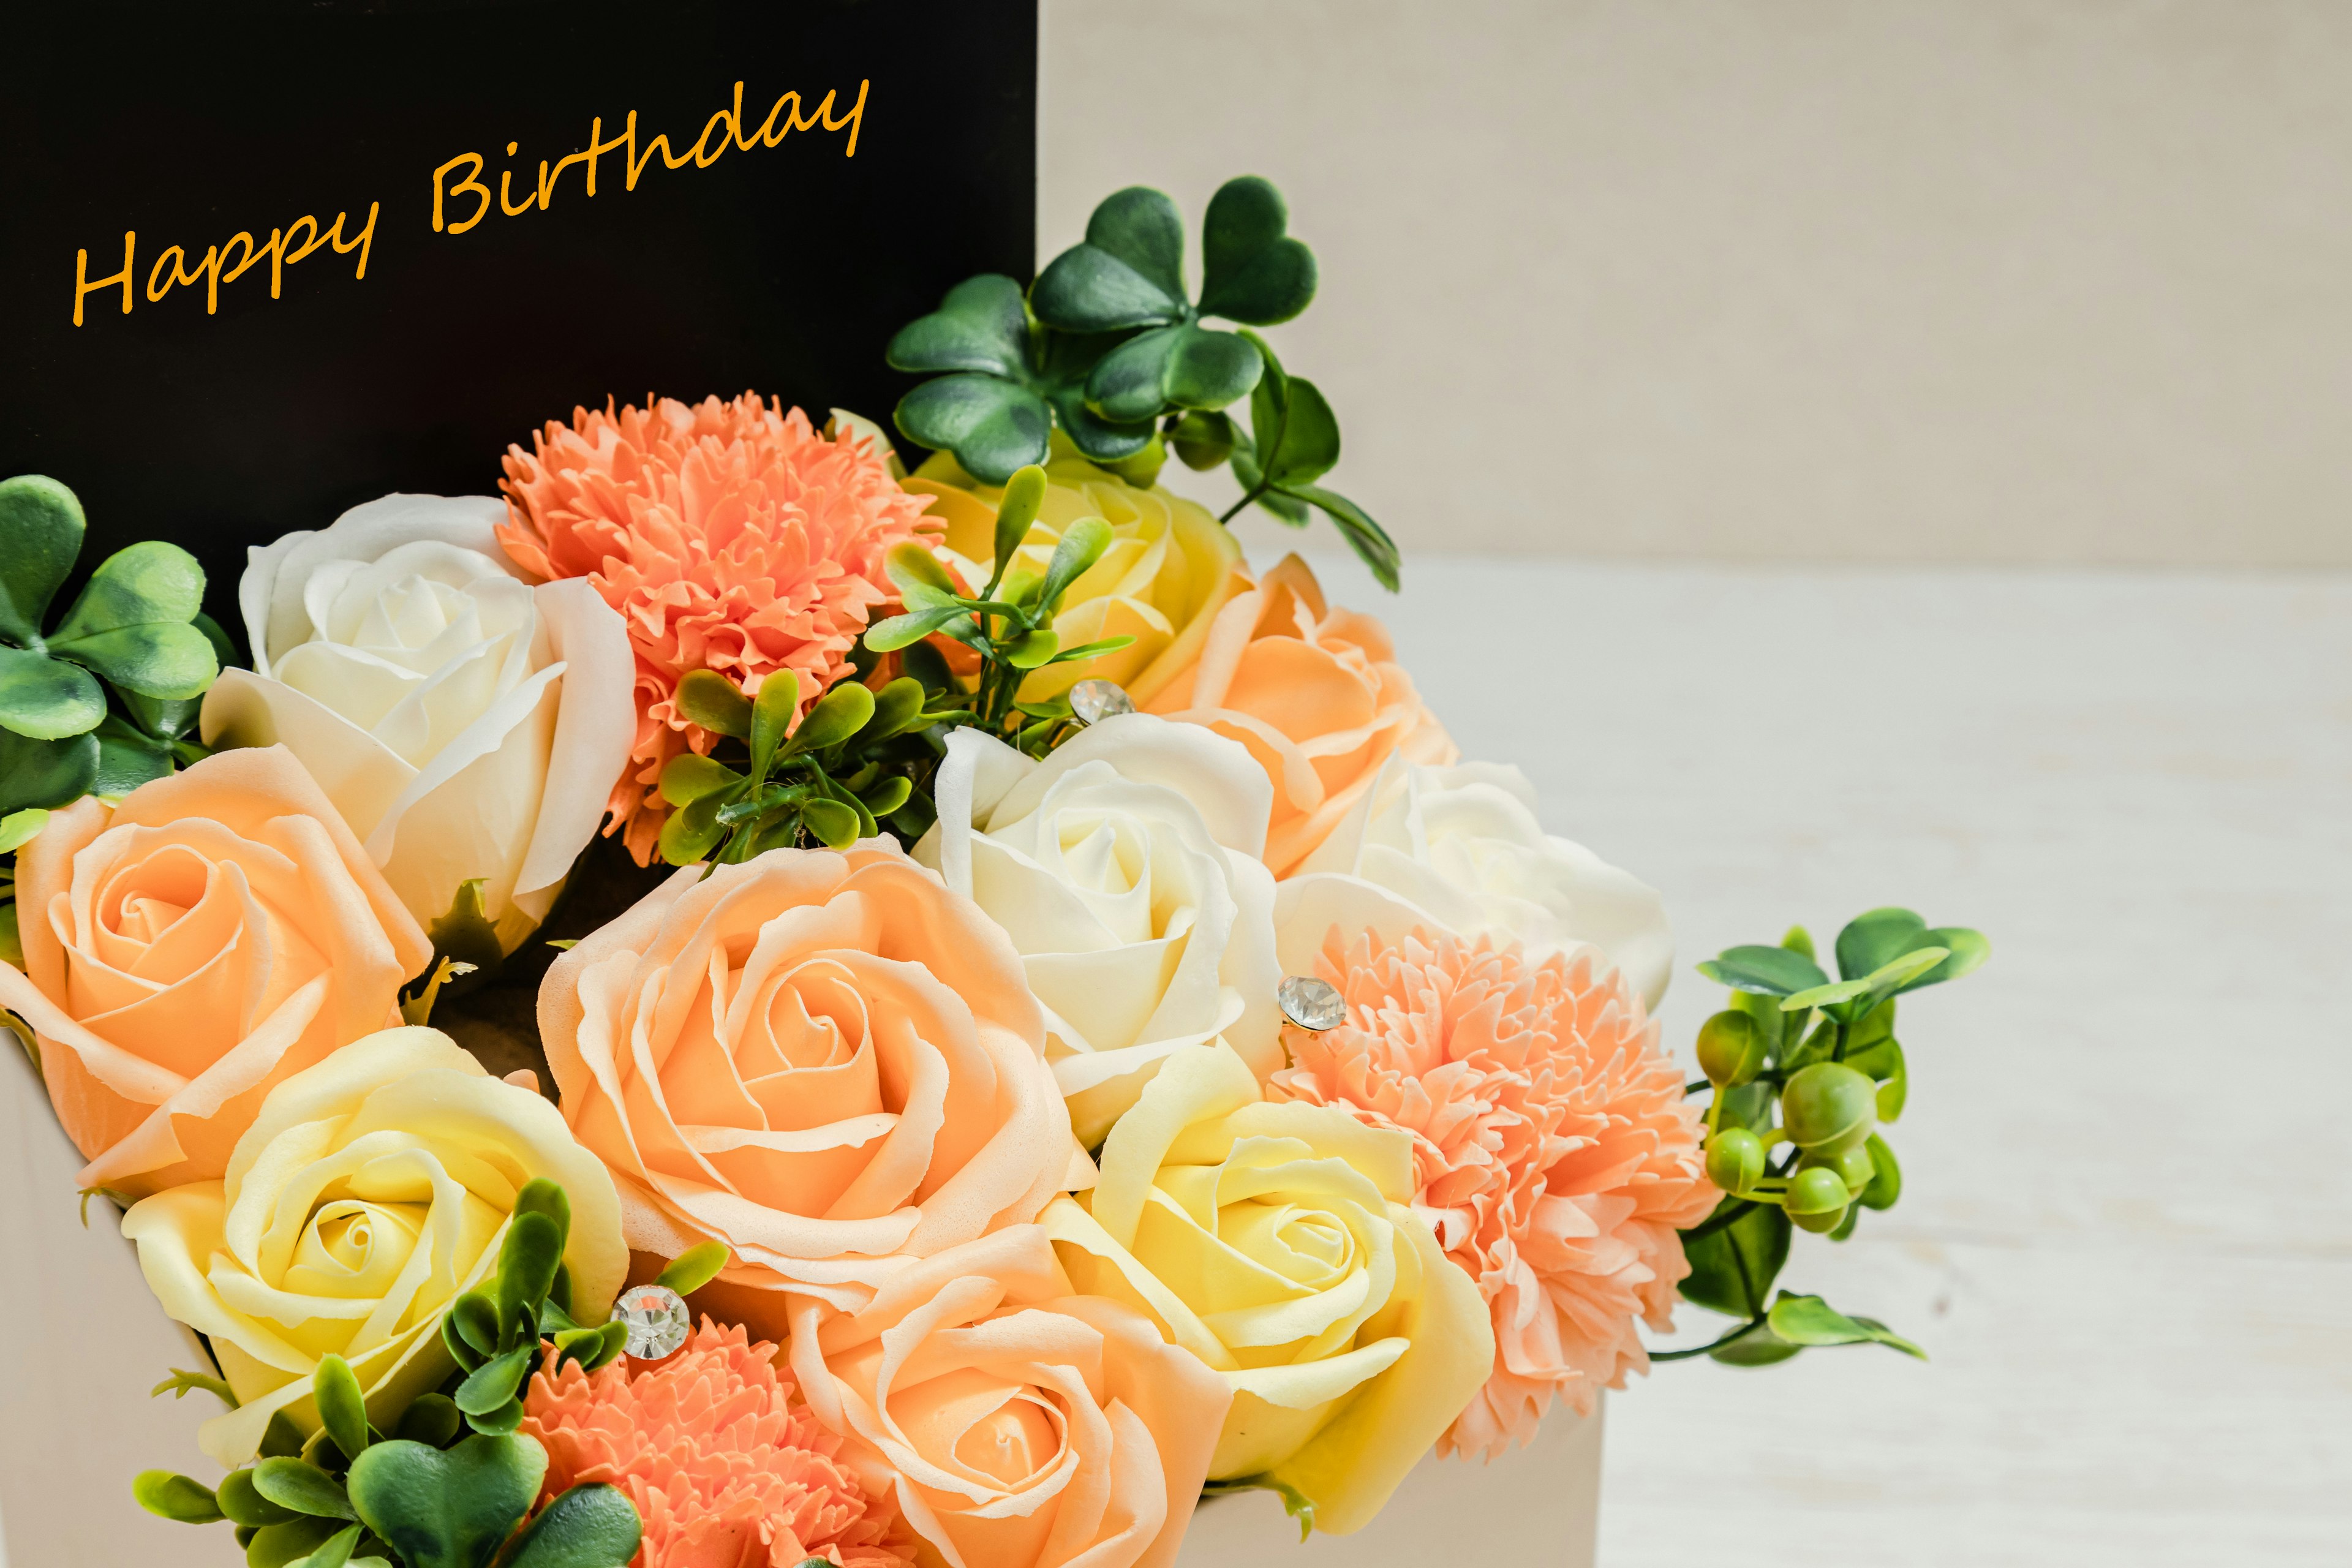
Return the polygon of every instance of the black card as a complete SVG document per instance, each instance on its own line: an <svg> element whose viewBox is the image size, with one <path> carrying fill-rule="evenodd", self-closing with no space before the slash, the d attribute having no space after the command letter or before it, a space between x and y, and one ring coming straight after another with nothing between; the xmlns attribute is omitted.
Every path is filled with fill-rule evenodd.
<svg viewBox="0 0 2352 1568"><path fill-rule="evenodd" d="M0 97L0 474L46 472L79 492L91 525L81 567L139 538L168 538L194 551L209 574L208 606L227 626L246 549L391 490L494 494L505 447L583 404L762 392L810 410L845 405L881 420L908 384L880 359L889 334L974 271L1030 274L1033 252L1036 22L1030 0L779 0L773 4L436 5L40 7L5 24L8 89Z"/></svg>

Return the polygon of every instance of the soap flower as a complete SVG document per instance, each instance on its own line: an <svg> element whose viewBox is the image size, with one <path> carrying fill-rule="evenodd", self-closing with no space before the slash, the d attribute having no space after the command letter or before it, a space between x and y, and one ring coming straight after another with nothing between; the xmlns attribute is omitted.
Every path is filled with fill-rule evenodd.
<svg viewBox="0 0 2352 1568"><path fill-rule="evenodd" d="M439 1331L450 1301L492 1279L515 1200L529 1181L545 1177L564 1188L572 1215L563 1258L571 1277L573 1310L584 1322L603 1322L627 1269L615 1190L598 1162L573 1142L558 1111L536 1092L497 1079L438 1030L400 1026L355 1041L273 1089L236 1148L224 1179L175 1186L142 1200L122 1219L146 1280L168 1315L207 1337L238 1406L206 1422L198 1436L207 1456L230 1468L251 1458L278 1410L310 1432L319 1428L312 1381L323 1355L342 1356L362 1386L372 1425L389 1432L414 1396L438 1386L456 1370Z"/></svg>
<svg viewBox="0 0 2352 1568"><path fill-rule="evenodd" d="M511 952L548 912L580 852L594 837L635 735L633 658L622 618L583 581L527 584L494 539L506 509L495 498L391 495L347 510L325 530L295 531L252 551L238 593L255 668L225 670L204 700L202 738L214 748L285 743L318 782L413 914L427 925L448 913L469 880L504 949Z"/></svg>
<svg viewBox="0 0 2352 1568"><path fill-rule="evenodd" d="M1295 1065L1273 1075L1269 1096L1339 1110L1412 1139L1413 1204L1491 1310L1496 1351L1491 1376L1440 1441L1439 1452L1493 1456L1530 1439L1555 1399L1589 1415L1598 1392L1649 1367L1636 1321L1665 1332L1686 1265L1678 1231L1704 1220L1722 1194L1703 1175L1702 1119L1630 979L1590 944L1536 954L1486 936L1465 940L1369 882L1315 874L1285 883L1277 908L1277 941L1286 973L1311 974L1337 987L1347 1006L1342 1023L1319 1034L1290 1026L1284 1039Z"/></svg>
<svg viewBox="0 0 2352 1568"><path fill-rule="evenodd" d="M877 607L896 600L882 563L891 545L937 530L920 520L925 500L900 488L877 441L846 430L836 439L818 433L802 412L746 394L736 399L575 410L571 425L551 422L534 437L532 451L511 446L505 460L508 520L497 531L507 556L540 579L585 578L626 623L635 657L636 731L628 770L611 794L610 811L637 862L650 864L667 807L657 790L663 766L688 749L708 755L718 737L688 722L674 702L679 679L698 668L719 671L752 697L770 676L789 670L799 679L801 706L849 673L849 655Z"/></svg>
<svg viewBox="0 0 2352 1568"><path fill-rule="evenodd" d="M431 961L432 945L323 792L287 749L225 751L136 789L111 806L93 795L56 813L16 856L16 910L23 970L0 963L0 1005L24 1017L37 1041L47 1089L62 1127L88 1162L79 1184L139 1196L186 1182L220 1177L270 1089L350 1042L399 1022L399 987Z"/></svg>
<svg viewBox="0 0 2352 1568"><path fill-rule="evenodd" d="M1036 761L970 726L951 732L934 784L939 820L912 852L1003 927L1022 954L1029 984L1045 1011L1047 1054L1082 1144L1097 1143L1171 1052L1222 1037L1262 1076L1281 1064L1272 921L1276 886L1261 861L1269 789L1264 775L1242 747L1203 730L1139 713L1105 718Z"/></svg>
<svg viewBox="0 0 2352 1568"><path fill-rule="evenodd" d="M1415 1177L1412 1138L1338 1108L1266 1100L1246 1064L1223 1044L1191 1047L1170 1057L1104 1142L1097 1186L1049 1207L1043 1220L1076 1289L1129 1305L1223 1379L1234 1395L1206 1470L1210 1480L1255 1479L1289 1488L1313 1505L1315 1529L1343 1535L1365 1526L1487 1378L1496 1355L1493 1331L1477 1286L1442 1252L1427 1223L1409 1206Z"/></svg>
<svg viewBox="0 0 2352 1568"><path fill-rule="evenodd" d="M578 1484L607 1484L623 1490L635 1509L644 1532L631 1568L792 1568L814 1556L844 1568L912 1568L916 1552L886 1497L868 1491L839 1455L844 1443L795 1399L793 1377L778 1371L776 1346L750 1341L741 1327L720 1327L707 1317L680 1351L653 1364L617 1359L589 1373L572 1360L534 1374L526 1392L521 1432L547 1450L543 1503Z"/></svg>
<svg viewBox="0 0 2352 1568"><path fill-rule="evenodd" d="M1043 1228L1013 1226L929 1258L889 1279L864 1308L845 1313L810 1298L794 1297L790 1355L813 1412L848 1440L842 1455L876 1495L890 1491L930 1563L961 1563L971 1568L1171 1568L1190 1521L1231 1396L1224 1381L1187 1350L1166 1342L1146 1313L1101 1297L1073 1295Z"/></svg>
<svg viewBox="0 0 2352 1568"><path fill-rule="evenodd" d="M1310 569L1293 554L1217 612L1194 663L1136 704L1145 710L1210 727L1246 746L1275 784L1265 861L1278 879L1287 875L1316 849L1374 783L1391 756L1427 765L1452 763L1458 752L1395 659L1388 632L1376 617L1328 607Z"/></svg>
<svg viewBox="0 0 2352 1568"><path fill-rule="evenodd" d="M1250 586L1245 561L1231 532L1201 505L1156 485L1140 489L1086 459L1057 427L1045 469L1048 482L1038 513L1007 569L1007 575L1041 579L1065 530L1081 517L1098 517L1111 525L1112 543L1088 570L1069 584L1052 626L1063 647L1123 637L1135 639L1129 646L1092 658L1041 668L1023 680L1021 700L1045 702L1085 679L1111 679L1140 705L1196 660L1217 612ZM1004 491L976 480L942 450L923 462L905 488L929 500L929 515L945 524L943 545L953 566L975 592L989 581L994 560L994 519Z"/></svg>
<svg viewBox="0 0 2352 1568"><path fill-rule="evenodd" d="M884 838L842 851L776 849L739 864L683 868L627 911L557 958L543 980L537 1006L541 1035L568 1121L614 1174L632 1249L667 1259L711 1239L730 1247L728 1316L780 1341L786 1289L855 1306L906 1261L1035 1216L1048 1199L1087 1170L1043 1052L1043 1020L1010 942L982 912Z"/></svg>
<svg viewBox="0 0 2352 1568"><path fill-rule="evenodd" d="M1458 936L1493 935L1498 942L1516 941L1531 955L1589 943L1601 948L1654 1011L1666 990L1672 966L1673 935L1659 893L1580 844L1545 832L1537 816L1534 787L1520 770L1508 764L1465 763L1450 768L1413 765L1393 753L1370 788L1294 875L1334 871L1374 882L1428 912Z"/></svg>

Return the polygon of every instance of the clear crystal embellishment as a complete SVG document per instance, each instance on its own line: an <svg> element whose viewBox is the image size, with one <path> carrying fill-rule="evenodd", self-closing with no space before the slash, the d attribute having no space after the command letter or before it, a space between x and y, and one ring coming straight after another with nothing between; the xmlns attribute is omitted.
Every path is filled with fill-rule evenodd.
<svg viewBox="0 0 2352 1568"><path fill-rule="evenodd" d="M624 1290L613 1308L611 1319L627 1324L626 1354L639 1360L658 1360L676 1352L685 1342L690 1332L690 1317L685 1302L676 1291L657 1284L645 1284Z"/></svg>
<svg viewBox="0 0 2352 1568"><path fill-rule="evenodd" d="M1091 725L1109 717L1135 712L1134 705L1124 689L1113 681L1098 679L1078 681L1070 689L1069 699L1073 711L1081 723Z"/></svg>
<svg viewBox="0 0 2352 1568"><path fill-rule="evenodd" d="M1311 1031L1323 1032L1338 1026L1345 1018L1346 1008L1339 992L1328 983L1315 978L1295 975L1284 978L1277 988L1277 1001L1283 1014L1291 1023Z"/></svg>

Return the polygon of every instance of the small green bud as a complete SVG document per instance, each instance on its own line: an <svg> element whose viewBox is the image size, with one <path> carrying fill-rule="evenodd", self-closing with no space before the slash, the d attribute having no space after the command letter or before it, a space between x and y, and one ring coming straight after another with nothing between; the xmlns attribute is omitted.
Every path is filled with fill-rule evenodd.
<svg viewBox="0 0 2352 1568"><path fill-rule="evenodd" d="M1782 1088L1780 1101L1782 1125L1792 1142L1801 1150L1832 1154L1865 1142L1875 1121L1876 1087L1868 1076L1839 1062L1819 1062L1798 1070Z"/></svg>
<svg viewBox="0 0 2352 1568"><path fill-rule="evenodd" d="M1745 1128L1732 1127L1720 1130L1706 1145L1706 1168L1709 1180L1727 1192L1745 1192L1761 1177L1766 1164L1766 1152L1761 1140Z"/></svg>
<svg viewBox="0 0 2352 1568"><path fill-rule="evenodd" d="M1791 1179L1783 1207L1793 1224L1808 1232L1822 1233L1833 1229L1843 1218L1851 1197L1848 1189L1836 1171L1825 1166L1812 1166L1799 1170Z"/></svg>
<svg viewBox="0 0 2352 1568"><path fill-rule="evenodd" d="M1851 1194L1859 1194L1869 1187L1875 1174L1874 1159L1866 1145L1850 1145L1832 1154L1808 1158L1836 1171Z"/></svg>
<svg viewBox="0 0 2352 1568"><path fill-rule="evenodd" d="M1727 1010L1712 1016L1702 1026L1697 1036L1696 1053L1701 1070L1717 1088L1741 1086L1750 1082L1764 1067L1768 1041L1751 1016L1745 1012Z"/></svg>

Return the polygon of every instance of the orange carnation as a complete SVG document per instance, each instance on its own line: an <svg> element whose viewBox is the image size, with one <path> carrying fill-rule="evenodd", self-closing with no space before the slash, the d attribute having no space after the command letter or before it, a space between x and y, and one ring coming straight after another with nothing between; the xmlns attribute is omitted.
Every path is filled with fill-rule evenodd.
<svg viewBox="0 0 2352 1568"><path fill-rule="evenodd" d="M793 1398L794 1384L773 1365L774 1345L750 1342L740 1327L719 1328L706 1317L695 1336L674 1356L630 1373L625 1358L586 1374L574 1362L532 1378L520 1429L548 1450L545 1499L580 1483L607 1483L627 1493L644 1524L643 1542L631 1568L787 1568L815 1556L845 1568L906 1568L915 1552L887 1500L871 1497L837 1457L843 1443Z"/></svg>
<svg viewBox="0 0 2352 1568"><path fill-rule="evenodd" d="M497 530L500 545L519 566L543 578L585 577L625 619L635 656L638 728L631 762L608 805L638 863L649 863L667 808L656 789L663 766L688 747L707 755L716 738L680 717L672 700L680 677L698 668L719 670L753 696L768 674L788 668L802 676L804 695L822 689L849 672L848 655L877 606L894 600L882 563L890 545L941 525L920 519L928 499L903 491L871 439L824 437L803 414L747 394L737 399L575 411L571 426L551 421L534 437L534 451L510 446L505 463L509 521Z"/></svg>
<svg viewBox="0 0 2352 1568"><path fill-rule="evenodd" d="M1276 785L1264 861L1280 879L1319 846L1373 783L1392 753L1413 763L1451 764L1459 753L1398 664L1386 628L1372 616L1329 610L1311 570L1295 555L1284 558L1255 587L1227 601L1212 625L1197 661L1142 705L1147 711L1207 726L1244 744Z"/></svg>
<svg viewBox="0 0 2352 1568"><path fill-rule="evenodd" d="M1470 942L1421 927L1393 942L1369 930L1347 938L1334 926L1316 959L1316 974L1339 988L1349 1006L1344 1023L1318 1036L1292 1026L1285 1034L1296 1065L1274 1075L1270 1095L1348 1109L1369 1125L1403 1130L1414 1139L1416 1209L1429 1220L1446 1253L1476 1280L1492 1310L1497 1358L1490 1380L1439 1441L1438 1451L1493 1455L1529 1439L1556 1394L1588 1414L1599 1386L1622 1387L1624 1373L1649 1366L1634 1320L1669 1328L1675 1282L1688 1273L1677 1231L1704 1218L1720 1195L1702 1174L1700 1118L1637 994L1596 947L1581 946L1530 962L1516 943Z"/></svg>

